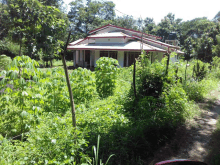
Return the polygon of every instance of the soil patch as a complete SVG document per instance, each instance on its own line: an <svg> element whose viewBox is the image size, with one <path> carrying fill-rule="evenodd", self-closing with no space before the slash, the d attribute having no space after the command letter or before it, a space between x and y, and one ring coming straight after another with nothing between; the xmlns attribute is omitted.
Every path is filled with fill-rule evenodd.
<svg viewBox="0 0 220 165"><path fill-rule="evenodd" d="M220 134L220 130L216 133L216 125L218 117L220 113L220 98L219 100L220 92L217 90L212 92L208 97L210 99L205 99L203 103L198 103L199 107L200 107L201 115L196 117L188 123L184 125L179 126L173 139L170 143L161 148L154 153L154 157L147 160L146 164L154 165L157 162L173 159L184 159L197 160L202 162L206 162L207 164L215 164L218 160L220 165L220 160L216 159L216 154L220 159L220 144L219 140ZM219 150L219 155L215 153ZM214 160L215 162L213 163L213 157L215 158Z"/></svg>

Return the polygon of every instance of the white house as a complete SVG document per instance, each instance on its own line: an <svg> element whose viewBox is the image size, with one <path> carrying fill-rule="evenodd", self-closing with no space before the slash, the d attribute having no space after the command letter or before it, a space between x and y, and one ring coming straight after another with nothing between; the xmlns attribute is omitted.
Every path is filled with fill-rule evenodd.
<svg viewBox="0 0 220 165"><path fill-rule="evenodd" d="M174 51L178 54L184 54L180 51L180 47L158 41L159 37L151 35L137 31L120 27L113 25L109 24L93 30L89 32L89 36L83 39L80 39L69 44L67 48L69 50L74 50L73 56L74 62L74 66L95 67L96 65L96 61L101 57L110 57L114 58L118 60L121 67L130 66L139 55L142 49L147 53L150 53L150 58L153 62L157 58L160 62L166 53L170 53ZM176 57L170 60L174 62Z"/></svg>

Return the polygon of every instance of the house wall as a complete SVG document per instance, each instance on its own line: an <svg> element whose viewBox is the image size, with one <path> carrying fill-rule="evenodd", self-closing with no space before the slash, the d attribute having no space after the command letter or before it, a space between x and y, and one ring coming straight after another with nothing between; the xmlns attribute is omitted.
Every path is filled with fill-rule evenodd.
<svg viewBox="0 0 220 165"><path fill-rule="evenodd" d="M124 65L124 51L118 51L118 56L117 60L118 60L120 66L123 67Z"/></svg>
<svg viewBox="0 0 220 165"><path fill-rule="evenodd" d="M177 62L178 61L177 56L176 54L175 56L170 58L171 61L173 62Z"/></svg>
<svg viewBox="0 0 220 165"><path fill-rule="evenodd" d="M100 55L100 51L99 50L95 50L95 54L94 58L95 56L94 61L94 65L96 68L96 61L99 59Z"/></svg>
<svg viewBox="0 0 220 165"><path fill-rule="evenodd" d="M96 62L100 57L100 51L98 50L93 50L91 51L90 52L90 66L92 67L96 67ZM160 63L163 57L163 52L150 52L151 56L150 57L150 61L152 58L152 62L156 61L156 58ZM83 66L83 60L86 60L82 58L84 54L82 50L79 51L76 51L76 64L79 66ZM125 64L124 63L124 51L118 51L117 54L117 59L120 66L121 67L123 67L127 65ZM173 62L177 61L177 57L173 57L175 58L171 58L172 63ZM80 56L81 54L80 59L78 56L80 52L81 53ZM128 58L129 58L127 55L127 61L126 61L128 64ZM78 61L79 60L81 61Z"/></svg>
<svg viewBox="0 0 220 165"><path fill-rule="evenodd" d="M163 54L165 53L161 52L160 52L159 51L158 56L157 58L159 62L161 62L163 58Z"/></svg>
<svg viewBox="0 0 220 165"><path fill-rule="evenodd" d="M156 61L157 59L160 63L163 57L163 52L152 52L152 62Z"/></svg>

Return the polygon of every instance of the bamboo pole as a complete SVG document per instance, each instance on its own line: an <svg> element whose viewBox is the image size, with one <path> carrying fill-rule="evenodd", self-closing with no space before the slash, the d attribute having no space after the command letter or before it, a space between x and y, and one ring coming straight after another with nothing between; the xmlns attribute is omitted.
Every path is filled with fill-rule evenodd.
<svg viewBox="0 0 220 165"><path fill-rule="evenodd" d="M65 46L63 55L61 55L64 68L66 79L68 88L69 94L71 105L72 119L72 123L73 127L76 127L76 123L75 110L74 101L72 92L69 78L67 67L65 58L68 42L69 44L70 34L71 36L71 32L70 30L67 41Z"/></svg>

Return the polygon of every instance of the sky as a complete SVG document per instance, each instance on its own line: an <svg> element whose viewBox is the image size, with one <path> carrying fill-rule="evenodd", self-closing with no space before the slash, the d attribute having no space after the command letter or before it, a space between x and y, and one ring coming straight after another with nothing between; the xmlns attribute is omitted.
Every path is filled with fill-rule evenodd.
<svg viewBox="0 0 220 165"><path fill-rule="evenodd" d="M183 19L183 21L191 20L195 18L202 17L206 17L211 20L212 19L213 19L220 9L220 0L181 0L183 1L175 0L112 0L116 6L115 5L115 9L119 10L120 12L116 11L116 15L119 16L123 16L122 12L123 13L127 15L131 15L135 18L140 18L144 19L147 17L153 18L156 24L160 22L168 13L172 13L175 14L175 19L179 18ZM63 1L67 4L69 3L74 0L65 0Z"/></svg>

